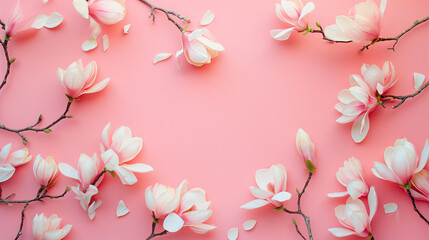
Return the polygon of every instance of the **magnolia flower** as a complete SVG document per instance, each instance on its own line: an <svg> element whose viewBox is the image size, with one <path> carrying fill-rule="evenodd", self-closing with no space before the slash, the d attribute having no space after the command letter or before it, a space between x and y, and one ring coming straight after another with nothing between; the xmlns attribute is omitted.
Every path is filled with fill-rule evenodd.
<svg viewBox="0 0 429 240"><path fill-rule="evenodd" d="M297 31L297 32L306 30L308 27L308 20L307 15L314 11L315 7L314 3L308 2L304 7L301 0L281 0L281 3L276 3L276 15L280 20L288 25L292 25L293 27L285 29L279 29L271 30L270 34L274 39L283 41L288 39L293 31Z"/></svg>
<svg viewBox="0 0 429 240"><path fill-rule="evenodd" d="M345 192L332 193L328 194L328 197L341 197L349 195L353 199L357 199L368 194L368 186L365 181L362 174L363 170L361 165L358 159L352 157L348 160L344 161L344 167L339 168L336 174L338 182L347 188L347 191Z"/></svg>
<svg viewBox="0 0 429 240"><path fill-rule="evenodd" d="M152 211L153 217L157 220L163 220L170 214L175 215L173 213L179 206L181 197L185 194L187 187L187 182L188 181L184 180L177 189L175 189L165 185L156 183L153 187L148 187L145 192L145 200L147 208Z"/></svg>
<svg viewBox="0 0 429 240"><path fill-rule="evenodd" d="M250 202L241 206L241 208L248 209L253 209L261 207L270 204L277 208L278 207L282 207L284 202L291 198L291 194L288 192L286 192L287 179L287 175L285 167L281 164L276 165L272 165L270 169L261 169L256 171L255 179L258 187L250 187L251 192L257 199Z"/></svg>
<svg viewBox="0 0 429 240"><path fill-rule="evenodd" d="M142 149L143 142L140 137L132 137L131 129L127 127L122 126L116 130L111 138L110 137L111 127L109 122L102 131L102 142L100 145L101 157L106 165L106 169L110 171L115 171L124 185L132 185L136 183L137 179L133 172L146 173L154 170L152 167L143 163L127 164L127 162L133 160Z"/></svg>
<svg viewBox="0 0 429 240"><path fill-rule="evenodd" d="M341 205L335 208L335 214L340 224L347 228L330 228L328 229L334 236L339 237L343 237L353 235L357 235L361 237L366 237L371 235L371 228L370 224L372 219L376 212L378 203L376 192L372 186L368 195L368 203L370 211L369 216L368 215L366 208L364 204L360 199L356 199L348 198L346 204L347 205Z"/></svg>
<svg viewBox="0 0 429 240"><path fill-rule="evenodd" d="M393 182L403 186L409 187L410 182L413 177L413 175L421 171L425 167L428 160L429 150L429 141L426 139L425 145L422 152L420 160L418 156L412 143L408 142L406 138L401 139L397 139L393 147L391 146L387 147L384 154L386 165L378 162L374 162L374 167L372 170L375 176L381 179Z"/></svg>
<svg viewBox="0 0 429 240"><path fill-rule="evenodd" d="M332 40L337 41L352 41L358 43L366 41L372 41L378 38L380 34L381 26L381 21L387 4L387 0L381 0L380 9L372 0L368 0L365 2L361 2L355 5L350 11L349 16L336 16L336 24L326 27L325 32L326 37Z"/></svg>
<svg viewBox="0 0 429 240"><path fill-rule="evenodd" d="M184 194L181 199L180 204L176 211L168 215L165 219L163 225L164 229L170 232L176 232L185 227L189 227L193 231L197 233L202 234L207 233L207 232L216 228L215 226L203 223L212 215L212 210L208 209L211 202L206 201L205 190L198 188L194 188Z"/></svg>
<svg viewBox="0 0 429 240"><path fill-rule="evenodd" d="M412 195L416 198L420 200L424 200L429 202L429 171L425 169L422 169L421 171L415 174L414 175L411 181L412 185L418 190L416 191L412 189L411 188Z"/></svg>
<svg viewBox="0 0 429 240"><path fill-rule="evenodd" d="M76 99L82 95L92 93L98 92L102 90L106 87L110 80L110 77L96 84L94 84L97 74L97 65L95 61L90 62L87 66L83 67L81 58L77 62L73 62L66 70L59 68L57 70L57 75L61 83L66 90L66 95L72 99Z"/></svg>
<svg viewBox="0 0 429 240"><path fill-rule="evenodd" d="M306 163L308 170L312 172L315 170L315 165L316 167L315 160L315 147L309 136L304 130L300 128L297 133L296 140L296 144L298 152Z"/></svg>
<svg viewBox="0 0 429 240"><path fill-rule="evenodd" d="M33 232L33 236L35 240L58 240L63 239L70 231L73 225L68 224L62 228L60 228L61 219L55 213L48 218L45 217L43 213L39 215L37 213L33 220L33 227L32 225Z"/></svg>
<svg viewBox="0 0 429 240"><path fill-rule="evenodd" d="M58 167L54 159L50 156L49 156L45 159L42 158L40 154L36 157L36 158L34 162L33 169L34 174L36 179L39 184L40 185L44 187L48 187L54 184L57 178L59 173L58 171Z"/></svg>
<svg viewBox="0 0 429 240"><path fill-rule="evenodd" d="M335 109L343 115L335 121L339 123L345 123L354 122L351 133L354 141L359 143L365 138L369 130L369 113L375 110L379 104L379 96L384 93L396 83L395 72L392 62L386 61L381 70L378 66L364 64L361 69L362 77L357 75L350 75L350 83L351 87L349 89L345 89L339 92L338 97L339 102L335 105Z"/></svg>
<svg viewBox="0 0 429 240"><path fill-rule="evenodd" d="M11 178L15 171L15 168L28 162L31 160L32 156L28 154L28 152L27 148L24 148L20 150L18 150L10 154L11 147L11 143L9 143L2 148L0 152L0 183L6 181Z"/></svg>
<svg viewBox="0 0 429 240"><path fill-rule="evenodd" d="M182 48L176 54L176 58L177 58L184 53L186 60L191 64L199 67L205 64L211 63L211 59L218 56L219 52L224 50L224 48L221 44L214 41L211 33L207 28L203 28L192 31L185 31L182 35Z"/></svg>

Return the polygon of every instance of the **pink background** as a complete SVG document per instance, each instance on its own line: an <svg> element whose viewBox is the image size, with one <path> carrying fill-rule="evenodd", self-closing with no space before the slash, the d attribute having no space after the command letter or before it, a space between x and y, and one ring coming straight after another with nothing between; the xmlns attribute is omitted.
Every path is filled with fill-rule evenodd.
<svg viewBox="0 0 429 240"><path fill-rule="evenodd" d="M10 42L10 55L17 58L8 82L0 93L0 123L16 128L31 125L41 113L44 117L43 126L57 117L65 110L66 98L55 72L57 67L65 67L82 57L84 64L96 59L99 67L99 81L109 76L112 82L101 93L84 96L73 105L70 112L75 118L66 120L55 126L50 134L24 133L29 140L28 148L32 155L53 156L55 160L76 166L80 154L98 152L102 129L110 121L114 130L122 125L131 127L134 135L144 138L143 150L133 162L147 163L156 170L151 173L138 175L138 183L132 186L123 186L118 179L106 176L97 198L104 201L92 223L71 194L62 199L32 204L27 210L22 239L31 239L31 222L36 213L57 214L74 227L66 239L144 239L150 234L151 216L144 203L144 189L157 182L176 187L183 179L187 179L190 187L203 187L212 203L213 214L208 223L218 226L216 230L202 236L185 229L156 239L226 239L228 228L240 227L240 239L299 239L290 216L267 207L252 211L240 209L241 205L253 199L248 187L255 185L254 175L256 170L280 163L284 164L288 172L288 189L295 196L287 205L294 210L296 206L295 187L302 188L307 175L295 148L295 136L299 127L309 133L317 149L317 170L302 202L304 211L310 216L315 239L335 239L326 229L340 226L334 215L334 207L344 203L346 199L329 199L325 194L345 190L335 179L335 171L352 155L362 161L367 182L375 187L379 198L379 209L372 224L375 239L424 239L427 234L427 226L417 215L404 191L396 185L375 178L370 171L374 161L383 162L383 151L398 138L407 137L420 153L429 134L427 130L429 91L409 101L396 110L380 108L370 115L371 128L367 137L362 144L353 143L350 134L351 125L342 125L334 122L340 115L334 108L338 91L349 87L348 76L359 72L363 63L382 65L385 60L393 61L399 80L389 93L406 94L413 92L413 72L429 75L429 23L423 24L401 39L395 52L386 50L392 43L379 43L363 53L359 52L360 44L329 45L316 34L304 36L295 34L286 42L274 41L269 34L269 29L286 28L274 14L276 0L250 1L208 0L156 0L155 4L176 11L189 18L197 25L204 12L210 8L217 16L209 28L226 50L209 65L197 69L184 62L182 69L172 60L153 65L152 57L159 52L174 52L180 48L180 32L160 12L154 25L148 18L149 8L136 0L127 0L127 15L120 24L103 29L109 36L111 47L104 53L101 46L89 53L84 53L79 46L89 35L88 21L80 17L73 7L71 1L53 0L44 5L41 0L21 0L25 17L57 11L65 17L63 24L56 30L43 29L29 36L20 36ZM414 20L426 17L429 2L424 0L392 0L388 2L381 36L393 36L410 26ZM12 179L2 184L4 195L16 192L16 199L33 198L38 188L30 164L18 168ZM335 16L345 14L359 0L314 0L316 11L310 15L311 27L317 19L324 27L334 23ZM2 239L13 239L17 232L21 207L7 207L2 205L0 211L3 220L0 229ZM0 132L0 147L12 141L14 151L23 147L18 135ZM50 193L59 193L75 183L62 175ZM122 218L115 218L116 205L122 198L132 212ZM5 21L15 1L1 0L0 18ZM400 209L394 214L384 215L383 204L396 202ZM242 222L255 218L258 224L251 232L244 232ZM429 204L417 202L422 213L429 217ZM122 26L132 23L129 35L123 35ZM296 220L306 234L302 219L297 215ZM5 63L0 57L0 70L3 75Z"/></svg>

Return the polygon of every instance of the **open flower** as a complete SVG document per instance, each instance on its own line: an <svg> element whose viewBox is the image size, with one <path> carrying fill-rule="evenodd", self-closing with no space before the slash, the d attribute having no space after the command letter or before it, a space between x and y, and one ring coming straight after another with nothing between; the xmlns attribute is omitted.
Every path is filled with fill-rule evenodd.
<svg viewBox="0 0 429 240"><path fill-rule="evenodd" d="M345 89L339 92L338 97L339 102L335 105L335 109L343 115L335 121L339 123L345 123L354 122L351 133L354 141L359 143L365 138L369 130L369 113L375 110L379 104L379 96L384 93L396 83L395 72L392 62L386 61L381 69L377 66L364 64L361 69L362 76L354 75L350 75L350 83L351 87L349 89Z"/></svg>
<svg viewBox="0 0 429 240"><path fill-rule="evenodd" d="M270 166L272 167L268 169L261 169L257 170L255 177L258 187L250 187L251 192L257 199L250 202L241 206L241 208L248 209L253 209L262 207L266 205L270 204L277 208L283 206L283 203L291 198L291 194L288 192L286 192L287 179L287 175L285 167L281 164Z"/></svg>
<svg viewBox="0 0 429 240"><path fill-rule="evenodd" d="M101 158L102 158L108 171L113 171L117 174L124 185L132 185L136 183L137 179L133 172L146 173L154 170L152 167L146 164L141 163L127 164L127 162L133 160L142 149L143 142L140 137L132 137L131 129L127 127L122 126L116 130L111 138L110 137L111 127L109 122L102 131L102 143L100 143Z"/></svg>
<svg viewBox="0 0 429 240"><path fill-rule="evenodd" d="M315 146L313 142L311 140L309 136L304 130L300 128L297 133L296 140L296 144L298 152L301 156L305 162L308 170L312 172L316 169L315 166L316 166L315 161Z"/></svg>
<svg viewBox="0 0 429 240"><path fill-rule="evenodd" d="M341 184L347 188L346 192L331 193L327 195L330 197L341 197L349 195L353 199L357 199L368 194L368 186L365 181L362 174L363 170L361 165L358 159L352 157L348 160L344 161L344 167L339 168L336 174L337 179Z"/></svg>
<svg viewBox="0 0 429 240"><path fill-rule="evenodd" d="M55 213L48 218L46 218L43 213L39 215L37 213L34 218L32 227L33 231L33 236L35 240L58 240L63 239L70 231L73 225L68 224L61 228L60 229L61 219Z"/></svg>
<svg viewBox="0 0 429 240"><path fill-rule="evenodd" d="M92 93L98 92L102 90L106 87L110 80L110 77L94 85L97 74L97 65L95 61L90 62L87 66L83 67L82 61L80 58L77 62L73 62L66 70L59 68L57 70L57 75L61 83L64 87L66 91L67 96L72 99L76 99L82 95Z"/></svg>
<svg viewBox="0 0 429 240"><path fill-rule="evenodd" d="M182 35L182 48L176 54L176 58L177 58L184 53L186 60L191 64L199 67L205 64L211 63L211 59L218 56L219 52L224 50L224 47L219 43L214 41L213 37L210 31L206 28L202 28L191 31L185 31Z"/></svg>
<svg viewBox="0 0 429 240"><path fill-rule="evenodd" d="M419 172L415 174L414 175L411 181L412 185L417 190L411 189L412 194L416 199L428 201L429 203L429 171L425 169L424 169Z"/></svg>
<svg viewBox="0 0 429 240"><path fill-rule="evenodd" d="M386 165L378 162L374 162L374 167L372 170L375 176L381 179L389 181L394 182L400 185L409 187L410 182L413 177L413 175L421 171L425 167L428 160L429 150L429 142L427 139L423 149L420 160L416 152L413 144L409 142L406 138L401 139L397 139L393 147L391 146L387 147L384 154Z"/></svg>
<svg viewBox="0 0 429 240"><path fill-rule="evenodd" d="M381 0L380 9L372 0L368 0L365 2L361 2L355 5L350 11L348 16L336 16L336 24L326 27L325 31L326 37L332 40L337 41L352 41L358 43L368 41L372 41L378 38L380 34L382 18L387 4L387 0Z"/></svg>
<svg viewBox="0 0 429 240"><path fill-rule="evenodd" d="M34 162L33 169L34 174L37 181L40 185L44 187L48 187L54 184L59 174L58 167L54 159L50 156L49 156L45 159L42 158L40 154L36 157L36 158Z"/></svg>
<svg viewBox="0 0 429 240"><path fill-rule="evenodd" d="M288 39L293 31L305 31L308 27L308 20L307 15L315 10L315 6L312 2L308 2L304 7L301 0L281 0L281 3L276 3L276 14L279 19L286 24L294 26L286 29L279 29L271 30L270 34L274 39L283 41Z"/></svg>
<svg viewBox="0 0 429 240"><path fill-rule="evenodd" d="M371 228L370 224L372 219L376 212L378 203L376 192L372 186L368 195L368 203L370 211L369 216L364 203L360 199L356 199L348 198L346 204L347 205L341 205L335 208L335 214L338 220L345 228L330 228L328 229L334 236L339 237L343 237L352 235L356 235L362 237L368 237L371 233Z"/></svg>
<svg viewBox="0 0 429 240"><path fill-rule="evenodd" d="M0 183L6 181L12 177L15 171L15 167L17 167L26 163L30 161L32 157L28 152L27 148L24 148L20 150L18 150L12 153L10 153L11 147L11 143L9 143L2 148L0 152Z"/></svg>

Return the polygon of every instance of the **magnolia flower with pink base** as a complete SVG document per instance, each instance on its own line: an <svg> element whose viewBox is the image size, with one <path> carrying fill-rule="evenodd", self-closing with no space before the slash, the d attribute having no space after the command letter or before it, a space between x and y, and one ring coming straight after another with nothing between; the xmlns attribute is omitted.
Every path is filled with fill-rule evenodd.
<svg viewBox="0 0 429 240"><path fill-rule="evenodd" d="M355 5L350 11L348 16L336 16L336 24L326 27L325 32L326 37L332 40L337 41L352 41L358 43L368 41L370 42L377 39L379 37L381 28L381 23L386 6L388 0L381 0L380 7L378 7L372 0L368 0L365 2L361 2Z"/></svg>
<svg viewBox="0 0 429 240"><path fill-rule="evenodd" d="M343 192L331 193L328 194L328 197L343 197L349 195L353 199L357 199L368 194L369 189L363 177L363 170L361 165L358 159L352 157L348 160L344 161L344 167L339 168L336 174L338 182L347 188L347 191Z"/></svg>
<svg viewBox="0 0 429 240"><path fill-rule="evenodd" d="M80 58L77 62L73 62L66 70L59 68L57 70L57 75L61 83L64 87L66 91L66 94L71 100L79 98L81 95L93 93L98 92L102 90L106 87L110 80L110 78L108 78L96 84L95 85L95 80L97 76L97 65L95 61L90 62L87 66L84 67Z"/></svg>
<svg viewBox="0 0 429 240"><path fill-rule="evenodd" d="M429 171L425 169L422 169L421 171L415 174L414 175L411 181L412 185L416 189L411 189L411 192L413 196L417 199L427 201L429 202Z"/></svg>
<svg viewBox="0 0 429 240"><path fill-rule="evenodd" d="M50 156L49 156L45 159L42 158L40 154L36 157L36 158L34 162L33 169L34 174L37 181L40 185L44 187L48 187L54 184L57 179L59 173L57 164L56 163L54 159Z"/></svg>
<svg viewBox="0 0 429 240"><path fill-rule="evenodd" d="M176 59L182 54L184 54L187 61L192 65L199 67L205 64L211 63L211 59L217 57L220 51L224 51L224 47L219 43L214 41L214 39L210 31L206 28L202 28L191 31L189 30L183 32L182 37L182 48L176 54Z"/></svg>
<svg viewBox="0 0 429 240"><path fill-rule="evenodd" d="M35 240L59 240L64 238L69 233L72 228L72 225L68 224L61 228L60 229L61 219L55 213L48 218L46 218L43 213L39 215L37 213L33 220L32 231L33 229L33 236Z"/></svg>
<svg viewBox="0 0 429 240"><path fill-rule="evenodd" d="M378 66L364 64L361 69L362 76L354 75L350 76L350 88L340 91L338 98L339 102L335 105L335 109L343 115L337 119L337 123L345 123L354 122L351 133L354 141L359 143L365 138L369 130L369 113L375 110L380 103L379 101L379 97L395 84L397 80L395 74L395 70L392 63L386 60L381 70Z"/></svg>
<svg viewBox="0 0 429 240"><path fill-rule="evenodd" d="M308 2L304 7L301 0L281 0L281 3L276 3L276 14L279 19L286 24L294 26L286 29L279 29L271 30L270 34L274 39L282 41L287 40L290 36L293 31L297 31L298 32L303 31L307 29L309 24L307 15L314 11L315 7L314 3Z"/></svg>
<svg viewBox="0 0 429 240"><path fill-rule="evenodd" d="M250 187L251 192L257 199L250 202L241 206L241 208L248 209L253 209L262 207L269 204L277 208L283 206L283 203L291 198L291 194L288 192L286 192L287 179L287 175L285 167L282 164L272 165L270 169L261 169L256 171L255 179L258 187Z"/></svg>
<svg viewBox="0 0 429 240"><path fill-rule="evenodd" d="M362 237L372 237L372 232L370 224L376 212L378 204L378 201L376 193L373 187L371 187L368 195L369 215L368 214L364 203L360 199L356 199L348 198L346 204L347 205L341 205L335 208L335 215L340 223L346 228L330 228L328 229L334 236L339 237L344 237L352 235L356 235Z"/></svg>
<svg viewBox="0 0 429 240"><path fill-rule="evenodd" d="M312 172L316 169L315 158L315 146L313 142L311 140L309 136L304 130L300 128L297 133L296 140L296 144L297 150L300 155L306 163L307 167L308 170Z"/></svg>
<svg viewBox="0 0 429 240"><path fill-rule="evenodd" d="M9 143L2 148L0 152L0 183L8 180L12 177L15 172L15 168L29 162L31 160L32 156L28 154L28 149L26 148L21 149L14 152L10 153L12 144L10 143Z"/></svg>
<svg viewBox="0 0 429 240"><path fill-rule="evenodd" d="M111 127L109 122L102 131L102 143L100 143L101 158L102 158L108 171L113 171L117 174L124 185L132 185L136 183L137 179L134 172L145 173L153 171L152 167L146 164L140 163L129 164L127 163L135 158L142 149L143 142L140 137L132 137L132 133L130 128L122 126L115 131L112 137L110 137Z"/></svg>

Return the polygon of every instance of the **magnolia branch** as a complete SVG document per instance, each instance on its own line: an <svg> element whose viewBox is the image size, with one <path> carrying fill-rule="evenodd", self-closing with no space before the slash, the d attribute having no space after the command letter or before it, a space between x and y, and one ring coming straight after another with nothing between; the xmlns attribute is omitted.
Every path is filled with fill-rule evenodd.
<svg viewBox="0 0 429 240"><path fill-rule="evenodd" d="M0 39L0 43L2 46L4 52L6 63L6 71L2 81L0 85L0 91L6 83L7 81L7 79L10 73L10 70L11 66L15 59L14 58L10 59L8 51L8 42L9 40L7 38L3 40ZM4 26L5 26L2 22L2 27L4 30Z"/></svg>
<svg viewBox="0 0 429 240"><path fill-rule="evenodd" d="M157 236L161 236L166 234L168 233L167 230L165 230L162 232L155 234L155 228L158 222L158 220L154 219L153 223L152 224L152 228L151 235L145 240L149 240Z"/></svg>
<svg viewBox="0 0 429 240"><path fill-rule="evenodd" d="M428 81L418 89L415 93L403 96L387 95L383 95L379 96L381 102L380 104L385 108L384 103L393 100L400 100L400 102L392 107L395 108L396 108L403 104L408 98L413 98L419 94L426 88L429 86L429 81Z"/></svg>
<svg viewBox="0 0 429 240"><path fill-rule="evenodd" d="M304 193L312 177L313 172L309 172L309 175L303 188L301 192L300 191L299 193L297 189L298 195L297 205L298 209L297 211L291 211L285 208L284 207L283 211L290 214L297 214L301 215L304 219L307 226L308 236L309 234L309 240L313 240L310 223L310 218L303 213L301 207L301 200ZM302 236L304 240L306 239L301 233L298 228L298 227L294 221L294 224L298 233Z"/></svg>
<svg viewBox="0 0 429 240"><path fill-rule="evenodd" d="M421 214L416 205L414 197L413 197L411 192L410 189L406 189L407 193L409 196L412 202L414 209L420 217L421 218L429 225L429 221Z"/></svg>
<svg viewBox="0 0 429 240"><path fill-rule="evenodd" d="M15 133L20 136L22 140L24 145L26 145L28 141L24 136L24 135L21 133L26 131L41 132L49 133L53 131L49 128L51 128L62 120L68 118L72 118L72 116L68 115L67 114L73 101L70 97L69 100L66 106L66 108L62 115L45 127L41 128L37 128L36 126L40 123L42 119L42 115L40 115L37 121L33 124L27 127L19 129L15 129L9 128L4 125L0 125L0 130L3 130Z"/></svg>
<svg viewBox="0 0 429 240"><path fill-rule="evenodd" d="M94 185L94 187L99 180L107 171L106 169L103 169L97 176L91 184L92 185Z"/></svg>
<svg viewBox="0 0 429 240"><path fill-rule="evenodd" d="M15 238L15 240L20 239L18 238L22 235L22 231L25 215L24 213L29 204L28 202L23 208L23 210L21 212L21 218L20 227L17 234Z"/></svg>
<svg viewBox="0 0 429 240"><path fill-rule="evenodd" d="M173 16L177 18L183 22L183 23L187 23L191 21L190 20L173 11L166 10L162 8L156 6L146 0L139 0L151 8L151 13L149 16L150 19L152 17L153 22L155 22L155 16L154 12L155 10L160 11L165 13L168 20L172 22L182 33L184 30L180 24L174 20L171 16Z"/></svg>

